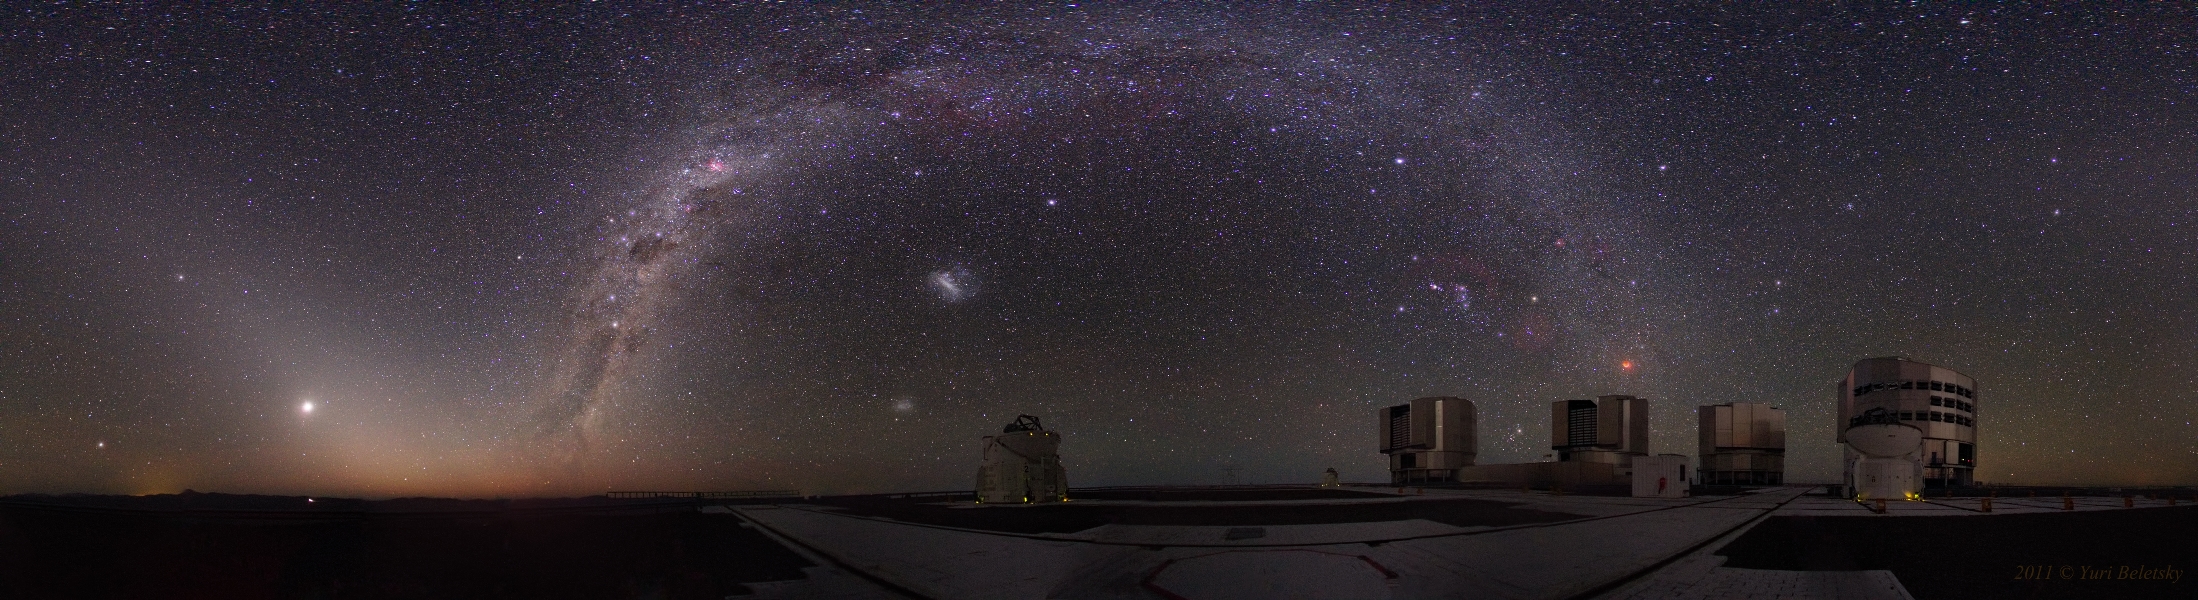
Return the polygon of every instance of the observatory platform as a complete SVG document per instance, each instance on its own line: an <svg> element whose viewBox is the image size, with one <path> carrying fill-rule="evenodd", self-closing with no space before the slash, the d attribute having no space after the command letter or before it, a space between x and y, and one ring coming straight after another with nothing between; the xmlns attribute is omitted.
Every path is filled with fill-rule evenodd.
<svg viewBox="0 0 2198 600"><path fill-rule="evenodd" d="M2064 512L2061 498L1999 498L1992 514L1978 511L1979 498L1895 502L1879 513L1872 504L1823 495L1824 487L1772 487L1736 495L1676 499L1553 494L1515 490L1304 488L1305 498L1282 492L1286 489L1243 490L1259 500L1230 501L1174 489L1085 500L1077 493L1070 503L979 507L966 502L884 502L884 498L730 508L760 530L836 566L847 574L833 595L762 593L759 597L1224 599L1224 598L1726 598L1781 593L1800 598L1911 598L1893 571L1882 569L1728 568L1722 550L1765 522L1783 518L1868 517L1905 530L1903 517L1954 517L1953 522L1988 526L1997 515L2066 518L2108 510L2159 518L2167 513L2126 510L2123 498L2080 497ZM2133 508L2167 508L2166 499L2133 499Z"/></svg>

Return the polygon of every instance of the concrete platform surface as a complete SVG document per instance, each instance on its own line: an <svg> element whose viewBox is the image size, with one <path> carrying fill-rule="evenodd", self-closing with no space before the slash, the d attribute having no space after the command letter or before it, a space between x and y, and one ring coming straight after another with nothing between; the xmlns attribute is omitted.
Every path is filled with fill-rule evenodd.
<svg viewBox="0 0 2198 600"><path fill-rule="evenodd" d="M749 520L826 557L921 596L936 598L1528 598L1570 597L1624 581L1764 515L1806 491L1798 488L1745 496L1675 500L1586 497L1532 497L1541 509L1590 515L1577 520L1506 527L1464 528L1414 521L1265 526L1254 528L1155 527L1104 527L1072 534L1021 535L902 523L801 506L734 508ZM1528 495L1517 492L1460 492L1518 499Z"/></svg>
<svg viewBox="0 0 2198 600"><path fill-rule="evenodd" d="M1630 599L1810 598L1865 600L1967 597L1964 591L2037 592L2048 588L1999 583L2000 566L2026 560L2182 563L2177 534L2151 535L2155 531L2185 531L2175 522L2194 507L2153 499L2116 497L2078 496L2067 511L2060 496L1995 498L1989 514L1974 497L1888 502L1883 514L1862 503L1817 495L1822 489L1797 486L1754 490L1739 495L1672 499L1561 495L1538 491L1413 489L1391 497L1259 501L1260 511L1281 506L1376 507L1404 501L1439 510L1363 512L1386 520L1339 522L1301 519L1290 523L1217 526L1108 522L1079 531L1018 532L898 520L839 506L794 505L734 508L756 525L828 562L844 566L840 579L883 582L874 591L927 598L1197 599L1230 598L1571 598ZM1944 530L1931 539L1996 539L1989 558L1955 565L1929 550L1880 561L1879 553L1854 554L1881 537L1908 539ZM1481 525L1452 511L1531 511L1560 518ZM2180 590L2141 582L2096 590L2065 585L2053 592L2101 591L2151 597ZM1170 504L1205 515L1225 503L1180 500ZM2009 521L1971 518L1883 520L1879 517L1980 517L2009 516ZM823 583L812 594L768 597L866 597L825 595ZM1266 512L1239 521L1301 514ZM2119 530L2109 541L2091 533Z"/></svg>

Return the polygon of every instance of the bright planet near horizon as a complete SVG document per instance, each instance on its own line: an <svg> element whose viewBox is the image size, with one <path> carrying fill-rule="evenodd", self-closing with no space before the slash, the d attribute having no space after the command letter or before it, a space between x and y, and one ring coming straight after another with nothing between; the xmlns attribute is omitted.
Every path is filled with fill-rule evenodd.
<svg viewBox="0 0 2198 600"><path fill-rule="evenodd" d="M1787 411L1787 481L1838 480L1835 383L1861 358L1904 355L1977 378L1977 480L2037 485L2154 485L2198 482L2198 182L2198 59L2188 6L1742 6L1697 13L1642 6L955 5L245 6L22 5L0 20L0 494L225 492L367 497L587 495L612 490L800 490L811 494L968 489L986 436L1028 413L1056 432L1073 486L1308 482L1332 466L1347 481L1387 481L1375 411L1422 396L1458 396L1475 402L1482 464L1544 460L1552 402L1624 393L1649 399L1653 453L1695 453L1698 405L1764 401Z"/></svg>

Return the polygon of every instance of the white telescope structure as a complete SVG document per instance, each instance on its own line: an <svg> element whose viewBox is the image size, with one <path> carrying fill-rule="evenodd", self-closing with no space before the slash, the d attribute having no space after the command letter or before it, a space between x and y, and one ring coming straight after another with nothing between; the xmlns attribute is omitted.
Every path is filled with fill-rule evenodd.
<svg viewBox="0 0 2198 600"><path fill-rule="evenodd" d="M1020 414L1016 421L1004 427L1001 435L984 437L983 461L977 475L976 489L977 501L981 503L1041 503L1067 500L1068 485L1058 455L1060 435L1044 428L1037 417Z"/></svg>
<svg viewBox="0 0 2198 600"><path fill-rule="evenodd" d="M1845 443L1846 483L1849 496L1865 499L1914 499L1927 487L1961 488L1974 485L1980 408L1976 380L1951 369L1898 357L1859 360L1844 379L1836 384L1840 423L1838 441Z"/></svg>

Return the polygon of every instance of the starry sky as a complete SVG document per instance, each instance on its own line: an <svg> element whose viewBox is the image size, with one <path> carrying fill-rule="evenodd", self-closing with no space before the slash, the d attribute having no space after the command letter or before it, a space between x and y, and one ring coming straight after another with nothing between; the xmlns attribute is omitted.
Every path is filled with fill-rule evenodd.
<svg viewBox="0 0 2198 600"><path fill-rule="evenodd" d="M617 489L802 489L813 493L963 489L972 481L982 437L1027 412L1063 434L1064 463L1075 485L1307 482L1334 466L1349 480L1384 480L1374 410L1427 394L1462 396L1478 404L1482 463L1537 461L1548 451L1548 403L1620 392L1651 399L1654 452L1694 453L1695 405L1768 401L1789 411L1789 481L1836 479L1833 383L1862 357L1906 355L1978 378L1981 481L2022 484L2160 484L2198 480L2198 20L2190 7L1657 9L1632 6L1273 7L1267 5L1157 7L626 5L498 10L428 4L286 8L11 5L0 28L0 492L226 492L473 496L561 495Z"/></svg>

